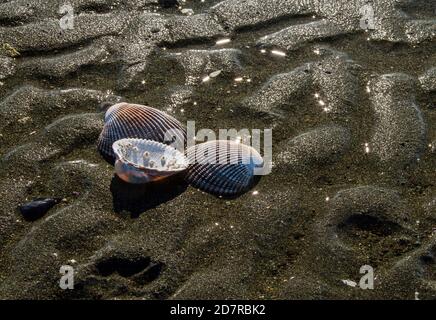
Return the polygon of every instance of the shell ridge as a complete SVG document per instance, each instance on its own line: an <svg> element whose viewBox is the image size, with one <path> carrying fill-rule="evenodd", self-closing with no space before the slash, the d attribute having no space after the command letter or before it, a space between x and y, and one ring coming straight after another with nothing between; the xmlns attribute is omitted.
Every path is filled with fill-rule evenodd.
<svg viewBox="0 0 436 320"><path fill-rule="evenodd" d="M250 146L244 145L237 142L226 140L218 140L214 141L210 141L188 148L186 153L190 166L188 169L188 173L185 178L190 184L204 191L224 195L232 195L240 193L248 189L254 180L254 171L255 163L262 163L263 160L256 150Z"/></svg>
<svg viewBox="0 0 436 320"><path fill-rule="evenodd" d="M124 138L136 138L149 140L153 140L164 143L166 133L171 132L172 139L176 138L183 142L185 141L185 130L180 122L176 119L157 109L151 107L134 104L120 103L111 107L106 111L105 118L105 123L97 143L97 148L103 153L115 159L115 155L112 147L113 143Z"/></svg>

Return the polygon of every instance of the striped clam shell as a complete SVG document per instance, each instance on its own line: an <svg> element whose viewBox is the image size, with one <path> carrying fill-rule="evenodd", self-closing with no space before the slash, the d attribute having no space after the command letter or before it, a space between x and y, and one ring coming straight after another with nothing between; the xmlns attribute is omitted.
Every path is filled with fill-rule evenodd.
<svg viewBox="0 0 436 320"><path fill-rule="evenodd" d="M231 196L243 193L248 190L254 181L254 172L255 168L263 166L263 160L260 154L252 147L232 141L224 140L215 140L196 145L188 148L186 154L190 164L185 178L188 183L201 190L210 193L221 196Z"/></svg>
<svg viewBox="0 0 436 320"><path fill-rule="evenodd" d="M142 139L123 139L116 141L113 145L113 149L116 156L115 171L119 178L126 182L137 184L160 180L167 177L175 174L184 170L188 167L188 161L182 153L170 146L154 141Z"/></svg>
<svg viewBox="0 0 436 320"><path fill-rule="evenodd" d="M151 140L167 144L175 142L174 146L181 149L184 145L186 131L182 125L178 120L159 110L147 106L125 103L120 103L110 107L106 112L105 117L105 125L99 137L97 147L102 154L114 160L115 156L112 147L113 143L118 140L126 138L134 138Z"/></svg>

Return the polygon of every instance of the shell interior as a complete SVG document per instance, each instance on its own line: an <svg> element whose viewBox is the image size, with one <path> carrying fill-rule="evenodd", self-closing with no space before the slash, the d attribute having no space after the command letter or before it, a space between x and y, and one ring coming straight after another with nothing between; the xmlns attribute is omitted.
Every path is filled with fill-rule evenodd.
<svg viewBox="0 0 436 320"><path fill-rule="evenodd" d="M187 168L188 162L182 153L172 147L155 141L140 139L121 139L114 143L113 148L118 160L128 164L138 169L145 169L150 171L163 172L175 172L183 170Z"/></svg>

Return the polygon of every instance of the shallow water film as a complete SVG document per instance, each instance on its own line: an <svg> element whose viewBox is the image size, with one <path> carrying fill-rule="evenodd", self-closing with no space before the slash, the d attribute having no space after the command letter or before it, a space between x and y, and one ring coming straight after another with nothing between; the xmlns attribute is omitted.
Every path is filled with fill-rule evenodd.
<svg viewBox="0 0 436 320"><path fill-rule="evenodd" d="M436 299L436 1L421 0L93 0L0 0L0 299ZM255 145L271 171L255 172L253 163L224 167L197 166L189 181L182 172L144 184L129 184L115 174L113 162L98 152L97 142L105 124L105 111L119 102L149 106L168 114L168 123L187 126L187 141L220 140L219 131L233 129L235 143ZM141 165L151 168L146 151L141 150ZM61 277L73 269L74 285ZM157 117L147 128L164 121ZM169 160L160 155L161 167ZM263 144L272 132L270 144ZM141 135L124 137L144 139ZM159 133L147 131L150 137Z"/></svg>

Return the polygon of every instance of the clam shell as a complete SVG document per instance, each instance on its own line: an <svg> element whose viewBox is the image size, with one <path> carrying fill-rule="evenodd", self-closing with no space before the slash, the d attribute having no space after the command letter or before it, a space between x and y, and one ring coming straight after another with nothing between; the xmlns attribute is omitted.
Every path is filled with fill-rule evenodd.
<svg viewBox="0 0 436 320"><path fill-rule="evenodd" d="M155 141L142 139L123 139L116 141L113 145L113 149L116 156L115 169L116 174L125 182L137 184L160 180L184 170L188 167L188 161L182 153L172 147Z"/></svg>
<svg viewBox="0 0 436 320"><path fill-rule="evenodd" d="M110 107L105 114L105 125L99 137L97 147L102 154L114 160L115 156L112 147L113 143L118 140L126 138L134 138L151 140L163 143L170 144L175 141L180 142L176 148L183 147L186 135L186 131L182 125L178 120L159 110L146 106L134 104L120 103ZM166 137L167 132L169 139Z"/></svg>
<svg viewBox="0 0 436 320"><path fill-rule="evenodd" d="M186 153L190 164L185 178L188 183L197 188L203 191L217 195L224 196L231 196L243 193L248 190L254 181L254 169L263 166L263 160L260 154L252 147L232 141L222 140L216 140L196 145L187 149Z"/></svg>

